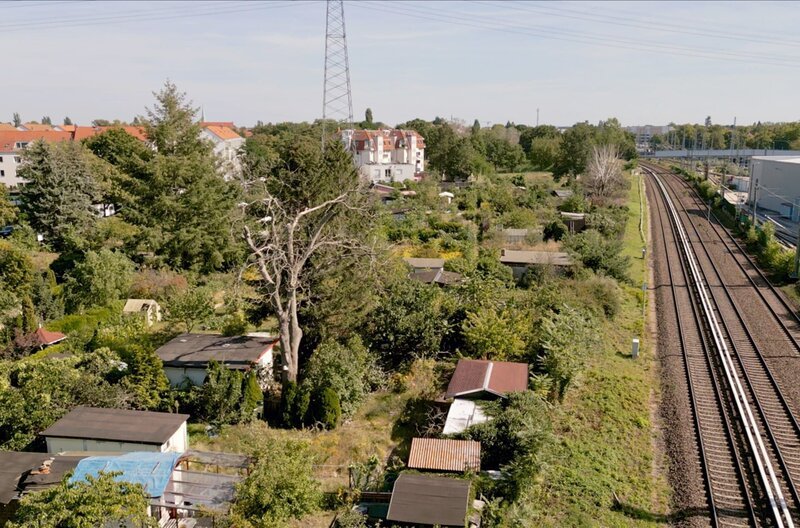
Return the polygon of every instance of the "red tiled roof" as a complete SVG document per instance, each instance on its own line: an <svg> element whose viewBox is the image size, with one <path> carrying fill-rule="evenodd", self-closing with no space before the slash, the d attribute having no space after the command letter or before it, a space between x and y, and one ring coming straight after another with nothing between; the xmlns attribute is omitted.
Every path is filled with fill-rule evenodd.
<svg viewBox="0 0 800 528"><path fill-rule="evenodd" d="M480 471L481 443L476 441L427 438L413 438L407 468L446 471L454 471L458 472L469 471Z"/></svg>
<svg viewBox="0 0 800 528"><path fill-rule="evenodd" d="M480 360L460 359L448 386L447 397L453 397L482 392L487 392L499 396L505 396L507 392L526 391L528 384L528 365L524 363L502 362Z"/></svg>
<svg viewBox="0 0 800 528"><path fill-rule="evenodd" d="M17 344L20 346L26 348L39 348L54 344L66 339L66 335L59 332L53 332L40 328L33 332L17 339Z"/></svg>
<svg viewBox="0 0 800 528"><path fill-rule="evenodd" d="M227 126L205 125L202 127L218 137L223 140L238 139L242 137L231 128Z"/></svg>
<svg viewBox="0 0 800 528"><path fill-rule="evenodd" d="M108 126L77 126L74 135L74 140L82 140L112 129L121 129L132 136L142 141L148 141L143 127L126 125L112 125Z"/></svg>
<svg viewBox="0 0 800 528"><path fill-rule="evenodd" d="M200 127L205 128L211 126L225 127L230 128L235 128L235 126L234 122L215 122L204 121L200 122Z"/></svg>
<svg viewBox="0 0 800 528"><path fill-rule="evenodd" d="M0 131L12 131L16 130L16 127L11 123L0 123Z"/></svg>
<svg viewBox="0 0 800 528"><path fill-rule="evenodd" d="M27 143L42 140L50 142L61 141L67 141L72 139L72 133L66 132L49 130L41 131L24 131L14 130L12 131L0 130L0 152L11 152L18 150L15 145L20 142Z"/></svg>
<svg viewBox="0 0 800 528"><path fill-rule="evenodd" d="M33 123L24 123L21 125L29 131L49 131L54 129L52 125Z"/></svg>

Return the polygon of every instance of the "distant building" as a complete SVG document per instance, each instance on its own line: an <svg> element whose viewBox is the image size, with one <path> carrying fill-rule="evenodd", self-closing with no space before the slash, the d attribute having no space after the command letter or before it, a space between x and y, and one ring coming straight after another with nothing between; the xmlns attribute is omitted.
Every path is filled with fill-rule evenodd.
<svg viewBox="0 0 800 528"><path fill-rule="evenodd" d="M138 314L142 316L148 326L152 326L156 322L161 321L161 307L154 299L127 299L127 300L123 308L123 314L130 315Z"/></svg>
<svg viewBox="0 0 800 528"><path fill-rule="evenodd" d="M33 350L37 349L40 350L52 345L54 345L66 339L66 335L60 332L49 331L43 328L38 328L37 330L29 334L20 337L15 340L15 344L19 349Z"/></svg>
<svg viewBox="0 0 800 528"><path fill-rule="evenodd" d="M572 266L574 263L573 259L565 252L536 251L501 249L500 263L511 267L515 279L518 279L524 275L526 270L534 266L552 266L556 268L566 268Z"/></svg>
<svg viewBox="0 0 800 528"><path fill-rule="evenodd" d="M72 141L72 134L68 132L50 130L40 131L16 130L0 130L0 183L10 189L14 189L24 184L25 180L17 176L18 169L22 162L22 152L30 144L40 139L49 142Z"/></svg>
<svg viewBox="0 0 800 528"><path fill-rule="evenodd" d="M221 163L221 169L223 177L227 180L233 179L241 168L239 157L239 151L245 142L245 138L241 136L234 130L235 126L232 122L201 122L201 136L205 139L209 140L214 146L213 151Z"/></svg>
<svg viewBox="0 0 800 528"><path fill-rule="evenodd" d="M772 211L783 217L790 218L794 221L800 221L800 157L780 156L754 156L751 160L751 170L748 200L751 205L757 199L757 208Z"/></svg>
<svg viewBox="0 0 800 528"><path fill-rule="evenodd" d="M634 135L635 139L635 143L638 150L645 150L650 148L652 138L657 135L667 135L673 128L668 125L662 126L644 125L642 126L632 126L624 127L624 130Z"/></svg>
<svg viewBox="0 0 800 528"><path fill-rule="evenodd" d="M445 261L443 258L404 258L405 262L412 268L414 272L419 271L437 271L443 269Z"/></svg>
<svg viewBox="0 0 800 528"><path fill-rule="evenodd" d="M151 451L164 452L169 451L184 452L188 447L186 422L189 416L182 414L116 409L109 409L86 407L77 407L40 434L46 439L48 452L54 453L90 451L99 452L116 452Z"/></svg>
<svg viewBox="0 0 800 528"><path fill-rule="evenodd" d="M187 381L198 386L204 383L209 363L213 360L225 365L228 369L245 371L253 368L266 369L271 375L274 364L274 348L278 341L278 337L256 334L241 336L226 337L219 334L207 334L187 333L178 336L156 350L164 366L164 371L172 386L178 386Z"/></svg>
<svg viewBox="0 0 800 528"><path fill-rule="evenodd" d="M418 179L423 172L425 167L424 138L416 131L393 129L383 129L379 130L346 130L342 132L342 138L347 148L352 150L355 163L361 175L373 182L388 182Z"/></svg>

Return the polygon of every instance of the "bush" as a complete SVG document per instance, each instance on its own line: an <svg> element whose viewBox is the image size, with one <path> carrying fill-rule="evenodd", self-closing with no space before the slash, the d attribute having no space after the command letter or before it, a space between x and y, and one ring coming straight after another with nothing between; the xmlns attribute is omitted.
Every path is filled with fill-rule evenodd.
<svg viewBox="0 0 800 528"><path fill-rule="evenodd" d="M599 305L603 313L608 319L612 319L619 313L621 306L620 289L616 282L610 278L598 276L599 277L593 277L585 282L584 286L592 297L593 301Z"/></svg>
<svg viewBox="0 0 800 528"><path fill-rule="evenodd" d="M566 225L560 220L554 220L545 225L543 231L543 237L545 241L550 240L560 241L564 236L567 232Z"/></svg>
<svg viewBox="0 0 800 528"><path fill-rule="evenodd" d="M591 229L571 236L566 239L565 247L575 253L585 266L595 271L603 272L612 277L622 281L629 280L627 275L629 264L629 258L622 255L622 243L617 240L607 240L596 230Z"/></svg>
<svg viewBox="0 0 800 528"><path fill-rule="evenodd" d="M97 252L89 251L82 262L78 262L73 270L68 273L66 280L67 303L72 310L88 306L108 306L113 302L127 297L133 279L134 269L134 264L126 255L106 249Z"/></svg>
<svg viewBox="0 0 800 528"><path fill-rule="evenodd" d="M335 528L367 528L367 517L358 511L352 509L348 509L338 515L336 519Z"/></svg>
<svg viewBox="0 0 800 528"><path fill-rule="evenodd" d="M316 349L309 359L305 370L302 384L311 392L318 392L326 388L332 389L338 398L343 416L348 417L353 415L368 393L382 383L383 376L374 356L363 344L359 338L355 337L349 340L346 345L331 341L324 342Z"/></svg>
<svg viewBox="0 0 800 528"><path fill-rule="evenodd" d="M310 409L311 421L315 424L320 424L327 429L335 429L338 425L342 414L338 394L332 389L328 387L316 392L313 397L313 404Z"/></svg>

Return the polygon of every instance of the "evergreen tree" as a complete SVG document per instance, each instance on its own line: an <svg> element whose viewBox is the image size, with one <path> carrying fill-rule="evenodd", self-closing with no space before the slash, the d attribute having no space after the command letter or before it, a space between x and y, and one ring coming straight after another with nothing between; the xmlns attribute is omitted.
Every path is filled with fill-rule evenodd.
<svg viewBox="0 0 800 528"><path fill-rule="evenodd" d="M18 326L23 334L27 334L35 331L38 327L38 320L33 302L29 295L25 295L22 300L22 309L20 319L20 323Z"/></svg>
<svg viewBox="0 0 800 528"><path fill-rule="evenodd" d="M133 194L135 198L131 204L133 222L145 227L143 243L165 259L172 267L208 271L219 269L236 262L241 254L236 245L230 229L236 198L235 188L223 180L217 172L211 145L200 137L200 126L195 120L196 111L172 83L168 82L156 96L157 102L142 120L148 138L157 150L141 175L131 175L138 178Z"/></svg>
<svg viewBox="0 0 800 528"><path fill-rule="evenodd" d="M480 123L478 119L475 119L472 126L471 131L472 135L476 135L480 132L481 128Z"/></svg>
<svg viewBox="0 0 800 528"><path fill-rule="evenodd" d="M67 126L70 126L74 124L70 118L71 117L66 116L63 121L63 124Z"/></svg>
<svg viewBox="0 0 800 528"><path fill-rule="evenodd" d="M371 108L367 108L365 114L365 121L367 125L372 125L373 123L373 113Z"/></svg>
<svg viewBox="0 0 800 528"><path fill-rule="evenodd" d="M79 144L71 142L52 144L37 140L23 152L24 161L18 173L21 178L27 179L30 183L21 188L22 208L32 228L44 235L45 241L59 251L71 247L80 246L96 222L96 218L92 204L97 195L97 189L87 161L88 152Z"/></svg>
<svg viewBox="0 0 800 528"><path fill-rule="evenodd" d="M5 185L0 185L0 227L2 227L11 224L16 218L17 213L16 209L11 202L7 191Z"/></svg>
<svg viewBox="0 0 800 528"><path fill-rule="evenodd" d="M44 272L36 275L33 286L33 299L37 314L40 320L44 322L59 318L64 314L64 302L58 294L58 288L54 272L49 268Z"/></svg>
<svg viewBox="0 0 800 528"><path fill-rule="evenodd" d="M42 124L47 125L52 125L52 121L50 117L48 116L43 116L41 122Z"/></svg>
<svg viewBox="0 0 800 528"><path fill-rule="evenodd" d="M21 118L19 113L15 112L14 111L13 118L13 123L14 127L18 127L22 124Z"/></svg>
<svg viewBox="0 0 800 528"><path fill-rule="evenodd" d="M263 398L263 394L259 385L258 382L256 371L251 369L245 376L243 392L242 415L245 420L251 419L255 410L261 405Z"/></svg>

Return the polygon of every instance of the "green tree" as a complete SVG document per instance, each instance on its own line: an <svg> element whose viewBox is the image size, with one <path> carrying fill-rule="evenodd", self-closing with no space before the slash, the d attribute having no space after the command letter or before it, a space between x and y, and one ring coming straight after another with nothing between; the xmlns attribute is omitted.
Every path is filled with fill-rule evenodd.
<svg viewBox="0 0 800 528"><path fill-rule="evenodd" d="M201 138L199 125L195 120L197 112L173 83L167 82L162 90L156 94L156 103L141 120L144 124L145 134L156 150L141 174L131 174L135 179L132 192L135 199L128 207L127 219L143 228L140 244L154 251L172 267L205 271L219 270L240 260L241 251L230 229L237 196L236 188L217 173L215 158L210 144Z"/></svg>
<svg viewBox="0 0 800 528"><path fill-rule="evenodd" d="M0 185L0 227L10 225L17 218L17 211L15 206L10 201L8 192L5 185Z"/></svg>
<svg viewBox="0 0 800 528"><path fill-rule="evenodd" d="M258 460L250 474L236 489L235 501L232 507L232 514L257 526L278 526L292 519L296 519L314 511L319 507L321 496L319 483L313 478L313 466L314 458L307 443L298 441L287 441L271 440L258 455Z"/></svg>
<svg viewBox="0 0 800 528"><path fill-rule="evenodd" d="M528 158L534 167L541 170L547 170L553 167L558 155L561 141L560 137L550 138L544 137L540 137L532 140L528 156Z"/></svg>
<svg viewBox="0 0 800 528"><path fill-rule="evenodd" d="M499 310L492 308L487 308L476 312L468 313L462 329L467 349L472 356L483 359L506 360L512 360L520 358L525 350L527 329L531 322L526 320L521 313L507 309Z"/></svg>
<svg viewBox="0 0 800 528"><path fill-rule="evenodd" d="M68 126L74 125L70 117L66 116L63 120L63 125Z"/></svg>
<svg viewBox="0 0 800 528"><path fill-rule="evenodd" d="M145 527L155 527L158 523L147 515L149 500L142 485L116 480L120 473L101 473L97 476L87 475L84 481L70 482L68 475L59 485L25 495L20 502L19 508L14 515L13 521L6 525L10 528L93 528L99 526L109 526L113 523L117 523L121 526L130 525Z"/></svg>
<svg viewBox="0 0 800 528"><path fill-rule="evenodd" d="M553 174L556 179L566 176L572 179L585 171L588 156L592 146L595 134L595 128L587 123L578 123L563 133L557 157L553 166Z"/></svg>
<svg viewBox="0 0 800 528"><path fill-rule="evenodd" d="M15 128L20 126L22 123L22 121L19 113L15 112L13 114L13 124Z"/></svg>
<svg viewBox="0 0 800 528"><path fill-rule="evenodd" d="M227 368L224 364L211 360L208 365L206 372L206 379L202 386L197 388L193 403L194 410L193 414L198 420L208 421L218 424L238 423L241 419L242 401L243 377L240 371Z"/></svg>
<svg viewBox="0 0 800 528"><path fill-rule="evenodd" d="M610 240L606 239L597 231L593 229L588 229L580 233L571 236L566 239L565 248L577 255L585 266L593 270L602 272L620 281L628 281L629 257L622 255L622 242L614 239Z"/></svg>
<svg viewBox="0 0 800 528"><path fill-rule="evenodd" d="M551 401L561 401L565 395L567 390L585 364L587 352L593 349L596 343L593 334L591 322L578 311L564 304L558 312L550 314L541 320L540 337L540 349L538 357L539 366L549 377L552 381L550 396Z"/></svg>
<svg viewBox="0 0 800 528"><path fill-rule="evenodd" d="M338 395L331 387L326 387L313 393L312 398L312 403L310 407L310 422L314 425L319 424L328 429L334 429L338 426L342 413Z"/></svg>
<svg viewBox="0 0 800 528"><path fill-rule="evenodd" d="M213 299L209 291L205 288L192 288L186 291L174 294L167 299L166 308L166 320L174 324L183 324L185 331L191 333L197 325L205 324L209 322L214 313Z"/></svg>
<svg viewBox="0 0 800 528"><path fill-rule="evenodd" d="M366 396L381 380L381 374L374 357L358 338L352 338L344 345L331 341L325 342L318 347L310 357L304 372L303 385L307 386L311 392L319 392L326 388L332 389L338 397L342 414L346 417L352 416L356 411Z"/></svg>
<svg viewBox="0 0 800 528"><path fill-rule="evenodd" d="M373 123L373 113L371 108L367 108L365 112L365 121L367 125L372 125Z"/></svg>
<svg viewBox="0 0 800 528"><path fill-rule="evenodd" d="M249 420L253 417L255 410L259 408L263 402L263 393L259 385L256 371L251 369L244 377L243 397L242 406L242 415L244 420Z"/></svg>
<svg viewBox="0 0 800 528"><path fill-rule="evenodd" d="M22 153L23 163L18 172L19 176L31 182L21 188L21 208L32 228L44 235L46 242L50 244L57 250L79 246L97 222L92 204L98 197L97 185L90 171L87 152L80 144L72 142L50 143L36 141Z"/></svg>
<svg viewBox="0 0 800 528"><path fill-rule="evenodd" d="M65 286L69 306L74 309L91 306L108 306L114 302L127 297L131 286L135 269L132 261L123 254L106 249L97 252L91 251L87 252L83 261L77 263L72 271L66 277Z"/></svg>
<svg viewBox="0 0 800 528"><path fill-rule="evenodd" d="M20 296L30 292L34 279L33 263L27 253L6 240L0 240L0 288Z"/></svg>
<svg viewBox="0 0 800 528"><path fill-rule="evenodd" d="M164 372L162 361L151 347L147 347L137 343L132 343L117 349L120 359L125 362L127 368L121 381L121 385L132 397L131 403L134 408L148 410L165 410L164 398L169 391L169 381Z"/></svg>
<svg viewBox="0 0 800 528"><path fill-rule="evenodd" d="M60 289L56 281L55 275L51 269L47 269L46 271L35 275L32 291L33 300L36 308L36 312L40 320L44 322L59 318L64 315L64 304L63 299L60 294Z"/></svg>
<svg viewBox="0 0 800 528"><path fill-rule="evenodd" d="M48 116L43 116L41 120L41 124L46 125L52 125L52 121L50 117Z"/></svg>

